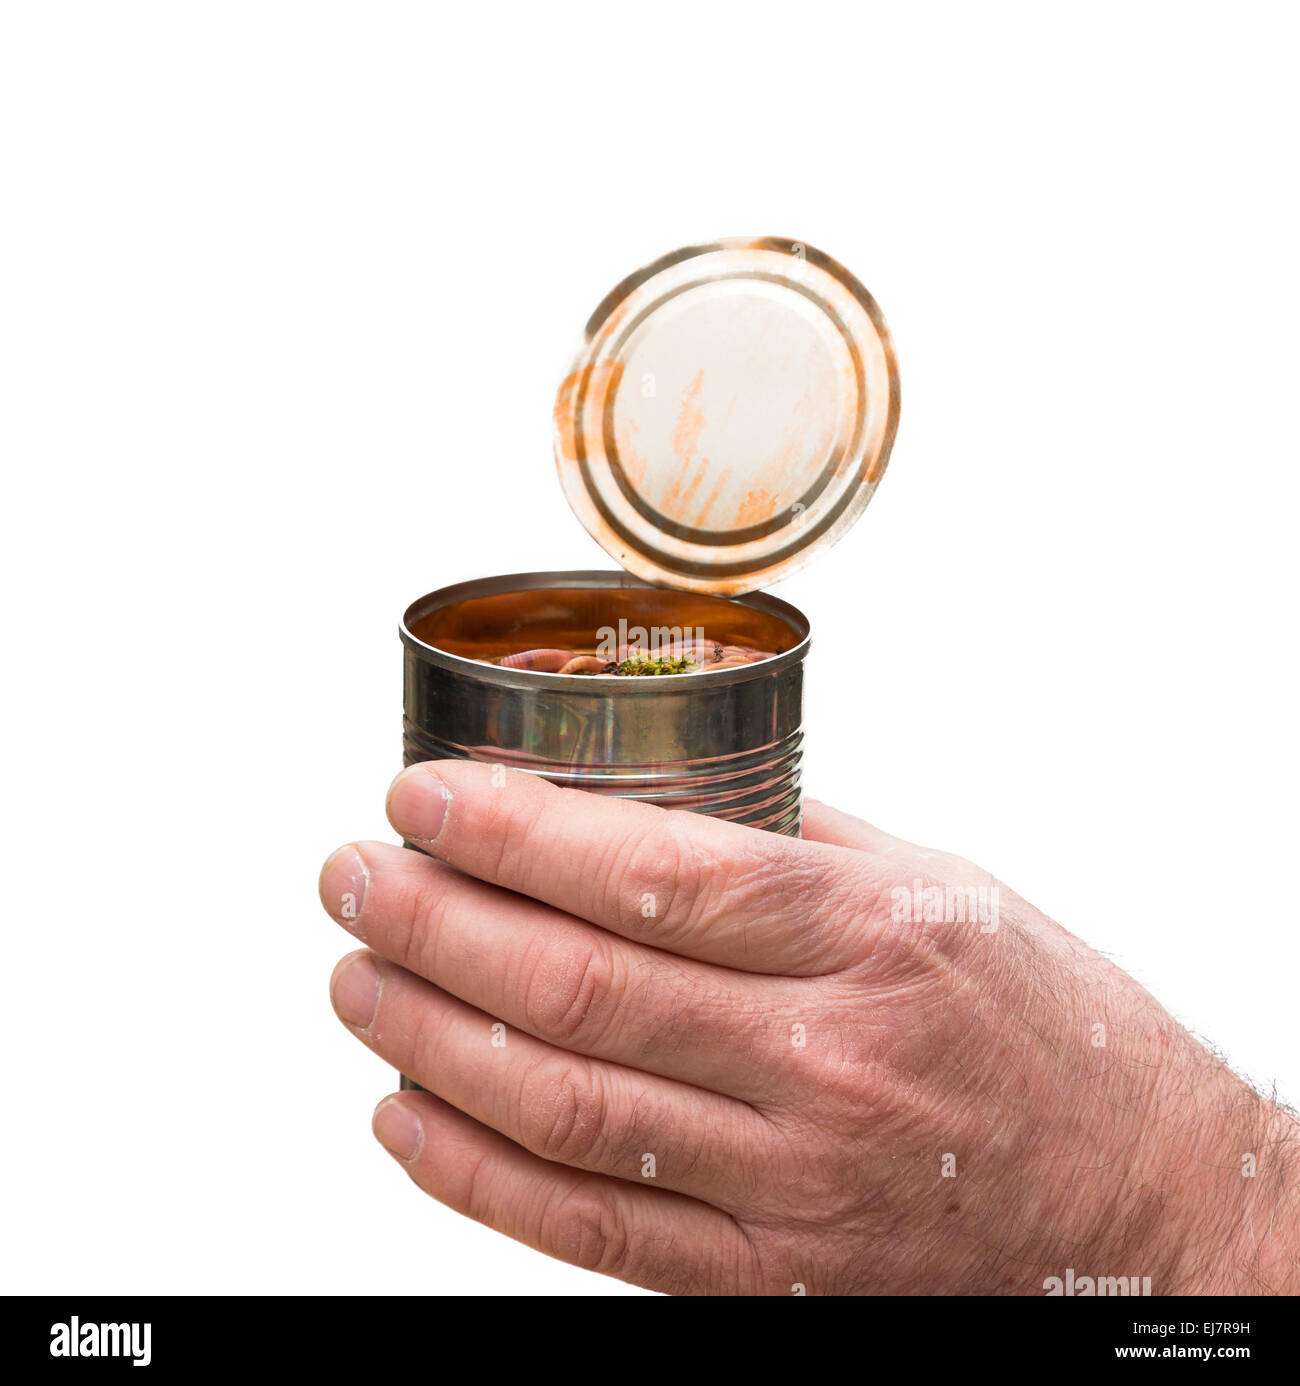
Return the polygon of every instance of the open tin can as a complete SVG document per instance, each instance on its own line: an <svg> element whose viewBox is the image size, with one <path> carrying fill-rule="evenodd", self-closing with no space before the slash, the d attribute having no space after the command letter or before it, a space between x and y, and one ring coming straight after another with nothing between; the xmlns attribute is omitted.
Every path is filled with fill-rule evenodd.
<svg viewBox="0 0 1300 1386"><path fill-rule="evenodd" d="M735 600L651 587L626 572L524 573L463 583L420 598L405 614L404 764L447 757L480 760L536 772L563 786L699 812L797 836L800 813L799 775L803 662L808 646L808 623L796 609L764 594ZM579 645L601 628L634 632L644 626L648 648L681 641L683 631L701 632L726 644L744 640L775 654L759 663L709 672L651 677L596 677L504 668L485 661L505 649Z"/></svg>
<svg viewBox="0 0 1300 1386"><path fill-rule="evenodd" d="M682 248L635 272L606 296L587 324L584 345L558 393L554 423L555 459L566 496L581 522L621 567L615 572L528 573L461 583L421 597L405 613L404 761L460 757L520 768L565 786L697 812L788 835L799 834L803 667L810 641L809 622L796 608L757 591L789 575L847 531L866 506L885 470L899 419L898 372L887 326L871 295L846 269L804 242L765 238L724 240ZM748 646L767 655L746 665L637 677L607 676L609 670L579 674L504 667L494 661L534 647L588 648L601 630L618 630L617 643L687 649L686 632L700 645Z"/></svg>
<svg viewBox="0 0 1300 1386"><path fill-rule="evenodd" d="M555 458L567 499L586 528L619 563L622 571L523 574L464 583L421 597L405 613L405 763L451 756L527 769L563 785L705 813L781 833L798 834L803 662L809 647L809 623L800 611L756 590L786 576L843 534L864 510L886 468L900 413L897 367L885 319L869 293L845 268L804 242L768 238L723 240L679 249L634 273L607 295L590 319L574 368L559 388L554 421ZM652 654L659 632L680 649L683 630L723 645L746 643L771 655L745 667L634 678L504 668L490 661L533 646L587 646L599 629L639 632Z"/></svg>

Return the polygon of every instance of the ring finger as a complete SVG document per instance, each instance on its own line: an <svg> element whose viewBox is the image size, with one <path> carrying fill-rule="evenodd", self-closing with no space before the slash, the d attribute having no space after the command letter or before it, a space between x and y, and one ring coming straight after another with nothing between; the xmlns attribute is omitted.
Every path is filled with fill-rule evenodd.
<svg viewBox="0 0 1300 1386"><path fill-rule="evenodd" d="M766 1121L744 1103L674 1081L566 1052L509 1027L385 959L364 950L341 960L330 983L335 1010L353 1033L389 1063L450 1104L546 1160L688 1194L726 1209L742 1205L755 1183L751 1167L764 1147Z"/></svg>

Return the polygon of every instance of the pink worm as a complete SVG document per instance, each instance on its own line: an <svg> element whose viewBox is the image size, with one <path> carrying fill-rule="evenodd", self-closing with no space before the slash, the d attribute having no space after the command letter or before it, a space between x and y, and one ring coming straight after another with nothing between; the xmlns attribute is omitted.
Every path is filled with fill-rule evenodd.
<svg viewBox="0 0 1300 1386"><path fill-rule="evenodd" d="M644 646L621 645L615 655L615 662L621 662L632 657L663 658L673 658L688 657L699 663L708 663L713 661L719 642L691 640L656 646L653 651Z"/></svg>
<svg viewBox="0 0 1300 1386"><path fill-rule="evenodd" d="M586 674L600 674L604 669L607 662L596 656L583 655L575 657L557 671L563 675Z"/></svg>
<svg viewBox="0 0 1300 1386"><path fill-rule="evenodd" d="M524 669L540 672L557 672L574 659L574 651L551 648L540 648L506 656L497 661L498 665L503 668Z"/></svg>
<svg viewBox="0 0 1300 1386"><path fill-rule="evenodd" d="M704 666L703 672L709 672L722 669L743 667L760 662L773 656L772 652L740 653L742 652L724 652L724 657L721 661Z"/></svg>

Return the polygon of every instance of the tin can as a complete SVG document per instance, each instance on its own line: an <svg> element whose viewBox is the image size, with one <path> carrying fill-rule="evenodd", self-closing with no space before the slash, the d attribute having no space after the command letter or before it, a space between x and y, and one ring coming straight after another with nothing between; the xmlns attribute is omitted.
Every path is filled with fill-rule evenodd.
<svg viewBox="0 0 1300 1386"><path fill-rule="evenodd" d="M796 608L765 594L728 599L653 587L620 570L522 573L461 583L421 597L406 611L400 634L405 647L404 764L445 757L490 762L537 773L560 786L702 813L789 836L799 834L803 664L810 645L808 621ZM576 645L598 628L618 629L692 631L725 644L745 642L780 653L741 668L649 678L611 678L540 673L498 667L475 657L511 641L519 647Z"/></svg>
<svg viewBox="0 0 1300 1386"><path fill-rule="evenodd" d="M784 577L841 536L862 513L885 471L899 417L897 368L885 319L869 293L843 266L804 242L765 238L729 238L682 248L632 274L607 295L587 323L583 345L557 393L552 441L560 483L578 519L620 566L620 571L516 574L446 587L414 602L405 614L405 763L444 757L488 760L535 772L563 786L699 812L785 835L799 833L802 681L810 627L800 611L757 590ZM775 654L746 666L643 678L541 673L487 662L533 648L590 649L594 630L677 631Z"/></svg>

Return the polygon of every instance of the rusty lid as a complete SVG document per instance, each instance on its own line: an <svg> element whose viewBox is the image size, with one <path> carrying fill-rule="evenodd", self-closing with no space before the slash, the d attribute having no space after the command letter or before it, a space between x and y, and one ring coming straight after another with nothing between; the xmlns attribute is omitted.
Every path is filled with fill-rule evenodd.
<svg viewBox="0 0 1300 1386"><path fill-rule="evenodd" d="M586 528L626 570L652 583L700 592L737 595L774 583L802 566L818 548L835 543L863 512L884 472L898 423L900 381L884 316L866 289L836 261L802 242L737 238L683 248L639 270L607 295L587 324L585 345L558 394L555 421L555 456L567 499Z"/></svg>

